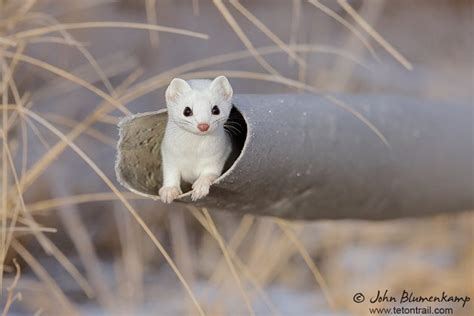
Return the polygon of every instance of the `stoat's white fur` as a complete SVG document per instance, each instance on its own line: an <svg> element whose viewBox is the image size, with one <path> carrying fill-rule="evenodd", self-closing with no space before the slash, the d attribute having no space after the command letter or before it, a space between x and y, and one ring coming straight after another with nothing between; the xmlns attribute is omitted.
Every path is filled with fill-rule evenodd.
<svg viewBox="0 0 474 316"><path fill-rule="evenodd" d="M170 203L181 193L180 184L181 180L191 183L193 188L192 197L194 201L207 195L212 182L221 175L225 162L231 151L231 141L224 129L224 124L227 120L232 107L232 88L226 77L220 76L213 80L194 80L187 82L178 78L173 79L166 91L166 97L168 113L168 121L163 141L161 147L163 178L163 187L158 191L163 202ZM209 124L209 129L205 132L199 131L198 124ZM192 110L192 116L185 116L184 111L187 106ZM216 105L220 111L219 115L212 114L212 109Z"/></svg>

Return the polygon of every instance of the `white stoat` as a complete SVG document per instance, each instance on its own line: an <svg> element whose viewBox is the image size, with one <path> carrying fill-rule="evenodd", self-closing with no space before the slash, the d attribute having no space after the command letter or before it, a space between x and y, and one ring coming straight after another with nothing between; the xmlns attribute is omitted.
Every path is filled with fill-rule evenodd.
<svg viewBox="0 0 474 316"><path fill-rule="evenodd" d="M163 187L158 191L162 201L169 204L182 193L180 186L181 179L192 184L192 200L194 201L207 195L212 182L221 175L225 162L231 151L231 141L224 129L224 125L228 118L232 107L232 99L233 91L228 79L222 75L212 80L192 80L188 82L178 78L172 80L166 91L166 97L168 113L168 120L161 148L163 179Z"/></svg>

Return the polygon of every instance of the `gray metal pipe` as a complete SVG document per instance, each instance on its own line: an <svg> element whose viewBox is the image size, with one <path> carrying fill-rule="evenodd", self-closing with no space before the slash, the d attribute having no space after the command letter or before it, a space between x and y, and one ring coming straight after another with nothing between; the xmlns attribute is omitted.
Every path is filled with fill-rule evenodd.
<svg viewBox="0 0 474 316"><path fill-rule="evenodd" d="M411 98L384 96L338 96L345 104L365 117L384 135L390 146L386 145L367 125L350 113L321 96L299 94L295 95L241 95L235 97L234 105L243 117L242 134L236 137L236 142L242 141L243 148L235 147L236 161L230 161L231 166L214 184L208 197L198 201L195 205L244 214L267 215L291 219L388 219L428 215L443 212L473 210L474 174L473 161L473 105L435 103ZM120 138L116 170L119 181L127 188L139 194L156 199L161 182L161 177L159 148L166 121L166 110L138 115L124 120L120 125ZM180 198L182 202L190 202L189 193Z"/></svg>

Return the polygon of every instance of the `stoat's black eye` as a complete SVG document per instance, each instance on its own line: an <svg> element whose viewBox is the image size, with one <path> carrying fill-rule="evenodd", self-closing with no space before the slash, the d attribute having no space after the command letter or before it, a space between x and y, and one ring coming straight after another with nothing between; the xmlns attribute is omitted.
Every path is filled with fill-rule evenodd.
<svg viewBox="0 0 474 316"><path fill-rule="evenodd" d="M190 107L185 107L184 112L183 110L183 115L187 117L192 116L193 114L193 112Z"/></svg>
<svg viewBox="0 0 474 316"><path fill-rule="evenodd" d="M211 112L212 112L213 115L218 115L220 114L220 110L218 106L216 105L214 105Z"/></svg>

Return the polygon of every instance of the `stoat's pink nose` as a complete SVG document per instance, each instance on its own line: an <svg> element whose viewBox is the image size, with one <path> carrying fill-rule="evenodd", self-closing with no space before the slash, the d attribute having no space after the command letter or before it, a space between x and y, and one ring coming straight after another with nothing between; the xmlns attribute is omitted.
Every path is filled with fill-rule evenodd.
<svg viewBox="0 0 474 316"><path fill-rule="evenodd" d="M206 123L201 123L197 125L198 129L202 132L206 132L209 128L209 125Z"/></svg>

